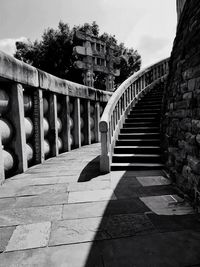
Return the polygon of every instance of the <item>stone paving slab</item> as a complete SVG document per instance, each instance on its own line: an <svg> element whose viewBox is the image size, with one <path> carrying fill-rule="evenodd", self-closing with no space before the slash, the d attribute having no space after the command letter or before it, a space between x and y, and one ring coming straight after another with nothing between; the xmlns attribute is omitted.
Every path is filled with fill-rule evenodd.
<svg viewBox="0 0 200 267"><path fill-rule="evenodd" d="M49 246L52 246L64 244L77 243L93 241L96 239L100 240L103 239L109 239L110 237L108 233L101 227L103 217L97 217L95 218L80 219L74 220L69 220L57 221L52 223L52 230L50 239ZM96 237L97 231L98 233L98 237Z"/></svg>
<svg viewBox="0 0 200 267"><path fill-rule="evenodd" d="M147 212L146 214L149 219L155 227L159 232L169 232L176 231L191 230L200 231L200 214L191 214L175 216L168 215L158 215L152 212Z"/></svg>
<svg viewBox="0 0 200 267"><path fill-rule="evenodd" d="M46 194L34 196L20 197L17 198L14 207L17 208L22 208L35 207L44 206L57 205L64 204L68 203L68 193L59 193L55 194Z"/></svg>
<svg viewBox="0 0 200 267"><path fill-rule="evenodd" d="M23 187L19 190L17 192L17 196L22 195L32 195L49 194L53 194L58 193L56 194L65 193L67 192L68 184L57 184L55 185L35 185Z"/></svg>
<svg viewBox="0 0 200 267"><path fill-rule="evenodd" d="M143 176L139 177L136 177L136 178L141 185L145 187L147 186L151 186L166 185L170 185L171 183L168 179L162 176L146 176L142 177Z"/></svg>
<svg viewBox="0 0 200 267"><path fill-rule="evenodd" d="M146 215L140 214L121 214L117 215L83 219L69 220L57 221L52 223L52 229L51 236L49 244L51 246L65 244L84 242L107 239L119 238L127 236L131 236L141 234L148 234L156 231L153 225Z"/></svg>
<svg viewBox="0 0 200 267"><path fill-rule="evenodd" d="M128 179L123 179L114 190L114 192L116 196L118 199L135 198L152 196L157 195L157 196L161 195L176 194L177 190L173 187L168 185L169 186L163 185L159 186L149 186L147 187L135 186L135 183L126 183L126 180Z"/></svg>
<svg viewBox="0 0 200 267"><path fill-rule="evenodd" d="M47 185L62 184L66 184L68 183L66 175L65 177L59 177L61 178L56 177L44 178L33 178L33 176L29 175L29 177L23 178L21 178L13 180L10 179L6 180L5 185L7 187L17 187L21 188L25 186L42 185Z"/></svg>
<svg viewBox="0 0 200 267"><path fill-rule="evenodd" d="M35 166L23 174L18 175L6 181L4 186L0 190L3 196L0 200L0 228L1 248L4 252L0 254L0 267L17 266L48 266L53 267L62 266L75 266L130 267L163 267L168 266L179 267L198 266L200 253L199 244L200 235L199 216L195 215L190 205L177 196L177 191L164 176L163 171L117 171L104 175L99 175L99 161L100 145L93 144L83 148L77 149L48 160L44 164ZM37 232L37 225L43 225L47 222L52 226L50 236L48 231L43 233ZM38 240L27 242L31 235L38 236ZM4 251L7 246L7 250L21 249L17 251Z"/></svg>
<svg viewBox="0 0 200 267"><path fill-rule="evenodd" d="M107 189L105 190L95 190L91 191L75 192L69 192L69 196L68 203L76 203L87 202L98 201L109 200L113 200L117 198L115 196L113 190Z"/></svg>
<svg viewBox="0 0 200 267"><path fill-rule="evenodd" d="M120 267L124 266L129 267L144 267L148 266L153 267L177 267L196 266L200 266L200 233L192 231L181 231L177 232L172 232L134 237L119 239L103 241L98 243L98 247L99 247L103 256L104 262L104 267ZM90 255L92 255L92 251L91 249Z"/></svg>
<svg viewBox="0 0 200 267"><path fill-rule="evenodd" d="M186 202L178 196L176 195L163 195L159 196L143 197L140 198L145 204L149 209L158 215L179 215L194 214L195 212L194 210L189 203Z"/></svg>
<svg viewBox="0 0 200 267"><path fill-rule="evenodd" d="M124 178L128 177L132 178L130 177L140 177L140 176L144 177L147 176L145 177L150 176L163 176L164 174L163 170L147 170L149 171L144 170L130 171L132 170L128 171L120 171L121 173L124 172L123 178L124 176ZM117 171L112 172L114 173Z"/></svg>
<svg viewBox="0 0 200 267"><path fill-rule="evenodd" d="M102 190L106 190L111 188L110 183L110 181L96 181L94 180L90 182L71 183L69 184L68 189L69 192L81 191L85 191Z"/></svg>
<svg viewBox="0 0 200 267"><path fill-rule="evenodd" d="M141 187L141 185L135 177L123 177L123 175L119 175L121 176L112 176L111 179L111 188L114 189L118 187L125 186L128 188L132 188L130 190L134 188L134 189L138 187Z"/></svg>
<svg viewBox="0 0 200 267"><path fill-rule="evenodd" d="M108 215L122 214L135 213L141 213L145 212L150 211L148 207L145 206L143 202L138 199L127 199L123 200L113 200L97 202L80 203L64 205L63 210L63 219L74 219L83 218L100 217Z"/></svg>
<svg viewBox="0 0 200 267"><path fill-rule="evenodd" d="M0 254L0 267L20 267L24 266L29 267L89 267L104 267L101 254L100 253L98 247L91 243L83 243L81 244L77 244L61 246L52 247L29 250L10 252ZM91 247L93 252L90 256Z"/></svg>
<svg viewBox="0 0 200 267"><path fill-rule="evenodd" d="M12 189L9 185L9 188L6 184L0 188L0 198L9 197L25 196L36 195L44 194L59 193L63 193L67 192L67 190L68 184L64 184L48 185L36 185L26 186L20 187L18 184L15 188L13 185Z"/></svg>
<svg viewBox="0 0 200 267"><path fill-rule="evenodd" d="M16 200L16 198L12 197L14 198L4 198L0 199L0 211L7 209L11 209L14 208Z"/></svg>
<svg viewBox="0 0 200 267"><path fill-rule="evenodd" d="M0 252L3 252L5 249L12 235L14 230L15 230L15 227L2 227L4 228L0 228Z"/></svg>
<svg viewBox="0 0 200 267"><path fill-rule="evenodd" d="M1 211L0 216L0 227L7 226L11 226L23 224L28 224L45 221L59 220L62 216L62 206L64 205L58 205L54 206L34 207L25 208L21 208Z"/></svg>
<svg viewBox="0 0 200 267"><path fill-rule="evenodd" d="M44 222L40 223L24 225L17 226L13 233L11 238L9 241L5 251L7 252L9 251L13 251L27 249L41 247L47 246L49 239L51 227L51 223L49 222Z"/></svg>

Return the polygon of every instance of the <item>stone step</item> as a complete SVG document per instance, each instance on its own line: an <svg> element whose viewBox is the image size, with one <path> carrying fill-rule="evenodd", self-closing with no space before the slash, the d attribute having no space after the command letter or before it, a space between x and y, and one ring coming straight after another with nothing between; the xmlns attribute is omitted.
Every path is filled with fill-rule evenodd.
<svg viewBox="0 0 200 267"><path fill-rule="evenodd" d="M156 122L154 121L158 122L158 118L154 117L132 117L134 118L129 118L125 119L125 123L135 123L142 122L140 123L145 122Z"/></svg>
<svg viewBox="0 0 200 267"><path fill-rule="evenodd" d="M148 105L161 105L162 103L162 101L158 100L150 100L152 101L148 100L150 101L145 101L142 99L141 101L137 103L137 105L141 104Z"/></svg>
<svg viewBox="0 0 200 267"><path fill-rule="evenodd" d="M121 129L120 132L123 133L142 133L140 132L145 133L157 133L158 135L160 128L158 127L149 127L151 126L145 127L127 127L123 126L125 127Z"/></svg>
<svg viewBox="0 0 200 267"><path fill-rule="evenodd" d="M138 103L135 108L142 109L152 109L152 110L156 109L160 109L161 107L161 105L159 104L154 104L156 105L150 104Z"/></svg>
<svg viewBox="0 0 200 267"><path fill-rule="evenodd" d="M131 123L128 122L124 123L123 127L125 128L129 128L130 126L130 128L139 127L159 127L160 123L159 121L155 121L153 122L137 122L133 123L135 122L129 122Z"/></svg>
<svg viewBox="0 0 200 267"><path fill-rule="evenodd" d="M154 95L148 95L144 96L144 98L142 98L142 100L145 99L143 100L148 99L157 99L162 100L163 96L162 94L152 94Z"/></svg>
<svg viewBox="0 0 200 267"><path fill-rule="evenodd" d="M119 134L118 138L119 140L124 139L160 139L160 133L153 133L149 132L151 133L127 133Z"/></svg>
<svg viewBox="0 0 200 267"><path fill-rule="evenodd" d="M160 163L161 159L161 158L160 154L114 154L112 158L112 162L115 163L134 163Z"/></svg>
<svg viewBox="0 0 200 267"><path fill-rule="evenodd" d="M161 109L159 108L155 108L151 109L149 108L145 108L141 109L143 108L134 107L134 108L131 112L130 110L130 114L143 113L156 113L154 112L159 113L160 113Z"/></svg>
<svg viewBox="0 0 200 267"><path fill-rule="evenodd" d="M116 146L142 146L140 145L145 146L149 146L147 145L155 146L159 146L160 144L160 139L123 139L121 140L117 140L116 142Z"/></svg>
<svg viewBox="0 0 200 267"><path fill-rule="evenodd" d="M151 170L161 169L165 166L163 164L155 163L112 163L111 166L111 170Z"/></svg>
<svg viewBox="0 0 200 267"><path fill-rule="evenodd" d="M145 102L146 101L162 101L162 96L157 97L153 97L150 95L148 96L143 96L145 97L140 100Z"/></svg>
<svg viewBox="0 0 200 267"><path fill-rule="evenodd" d="M126 119L121 130L117 140L113 155L112 160L111 170L150 170L161 169L164 167L161 163L160 132L160 116L162 101L162 90L156 89L149 93L139 100L135 107L133 107Z"/></svg>
<svg viewBox="0 0 200 267"><path fill-rule="evenodd" d="M114 149L114 154L128 154L132 153L147 154L159 154L161 150L160 146L116 146Z"/></svg>
<svg viewBox="0 0 200 267"><path fill-rule="evenodd" d="M160 114L161 113L143 113L145 112L141 113L143 112L138 113L134 113L134 111L132 112L126 117L131 119L134 118L147 118L151 117L149 118L153 117L157 119L158 116L159 118Z"/></svg>

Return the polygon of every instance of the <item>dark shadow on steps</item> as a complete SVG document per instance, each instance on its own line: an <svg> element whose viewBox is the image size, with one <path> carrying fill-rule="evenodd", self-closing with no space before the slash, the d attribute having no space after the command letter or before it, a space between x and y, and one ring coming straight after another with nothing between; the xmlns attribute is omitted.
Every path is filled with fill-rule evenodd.
<svg viewBox="0 0 200 267"><path fill-rule="evenodd" d="M163 175L162 171L126 171L119 178L119 172L112 172L112 184L116 184L114 187L114 192L101 214L98 209L94 211L93 217L101 217L99 225L94 238L91 243L91 247L84 267L166 267L187 266L198 265L200 262L200 216L196 214L184 215L158 215L152 211L150 207L139 198L144 197L153 196L172 195L177 194L177 190L171 185L155 185L155 183L144 186L141 182L141 177L149 177L151 176L155 178ZM94 169L94 162L97 169L98 164L96 159L88 164L80 177L80 181L87 181L93 179L99 175L99 171ZM92 170L92 175L86 175L86 172Z"/></svg>

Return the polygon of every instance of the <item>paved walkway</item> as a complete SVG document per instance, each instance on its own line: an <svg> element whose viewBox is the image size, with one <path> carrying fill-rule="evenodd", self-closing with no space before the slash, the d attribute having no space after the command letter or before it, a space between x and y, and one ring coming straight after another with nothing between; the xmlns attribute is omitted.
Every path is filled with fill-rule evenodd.
<svg viewBox="0 0 200 267"><path fill-rule="evenodd" d="M110 267L133 267L137 266L158 267L167 266L178 267L200 266L200 216L194 212L190 205L179 196L175 187L166 179L161 171L137 172L130 171L126 172L119 171L104 175L99 175L99 164L100 144L96 144L63 154L56 158L47 160L44 164L33 167L25 173L8 180L0 189L0 267L18 266L77 267L95 266Z"/></svg>

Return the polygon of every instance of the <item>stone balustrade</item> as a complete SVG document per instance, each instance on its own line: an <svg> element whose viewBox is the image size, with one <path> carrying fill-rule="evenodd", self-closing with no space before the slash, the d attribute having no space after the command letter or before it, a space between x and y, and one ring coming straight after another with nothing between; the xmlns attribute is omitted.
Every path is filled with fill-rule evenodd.
<svg viewBox="0 0 200 267"><path fill-rule="evenodd" d="M78 84L58 78L35 68L1 52L0 53L0 182L3 182L5 178L24 171L29 167L41 163L46 159L56 156L61 153L95 142L99 142L99 125L100 117L106 104L110 97L111 93Z"/></svg>
<svg viewBox="0 0 200 267"><path fill-rule="evenodd" d="M165 59L145 69L140 71L133 75L124 82L121 85L113 94L108 103L105 109L100 122L101 142L101 149L100 168L101 172L105 173L110 172L110 166L116 139L127 115L132 107L136 104L139 98L153 88L155 84L165 79L168 73L168 59Z"/></svg>

